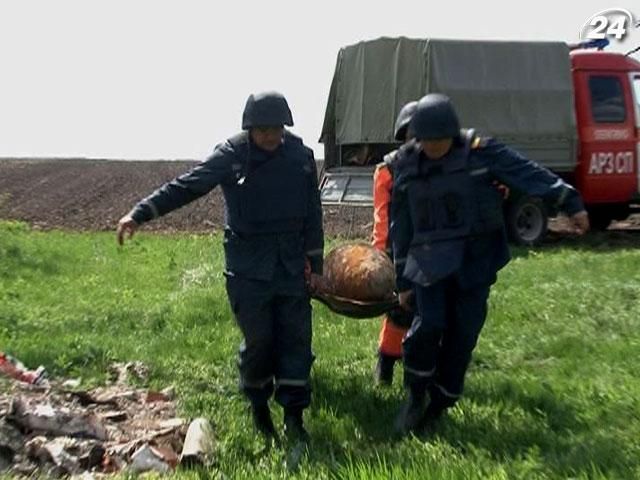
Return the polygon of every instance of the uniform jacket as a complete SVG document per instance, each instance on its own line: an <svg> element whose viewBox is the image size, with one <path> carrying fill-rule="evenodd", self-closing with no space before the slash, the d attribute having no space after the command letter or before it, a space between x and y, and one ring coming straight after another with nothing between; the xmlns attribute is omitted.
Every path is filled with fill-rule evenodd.
<svg viewBox="0 0 640 480"><path fill-rule="evenodd" d="M374 172L373 183L374 221L372 243L375 248L390 254L389 223L389 213L391 201L391 195L393 184L393 176L391 164L395 158L397 151L393 151L385 156L385 160L378 164Z"/></svg>
<svg viewBox="0 0 640 480"><path fill-rule="evenodd" d="M549 170L525 158L515 151L492 139L481 139L463 132L461 139L443 159L433 160L426 158L414 140L399 149L395 169L391 215L391 231L398 290L409 290L413 284L428 286L450 275L456 275L463 289L495 282L497 271L509 262L510 258L502 216L502 196L493 184L497 182L532 196L540 197L571 216L584 208L578 192ZM458 212L448 204L452 198L462 198ZM436 215L433 211L440 212L440 217L450 215L449 227L444 226ZM429 201L433 204L429 213L425 206Z"/></svg>
<svg viewBox="0 0 640 480"><path fill-rule="evenodd" d="M225 201L225 220L224 243L227 274L263 280L271 280L277 263L281 262L292 276L304 271L305 259L309 261L312 272L322 274L323 242L322 211L318 187L316 167L312 151L303 144L301 139L286 131L283 142L275 152L266 152L258 148L250 139L248 133L244 132L217 146L212 155L189 172L166 184L138 203L132 212L133 219L139 224L166 214L204 195L217 186L221 186Z"/></svg>

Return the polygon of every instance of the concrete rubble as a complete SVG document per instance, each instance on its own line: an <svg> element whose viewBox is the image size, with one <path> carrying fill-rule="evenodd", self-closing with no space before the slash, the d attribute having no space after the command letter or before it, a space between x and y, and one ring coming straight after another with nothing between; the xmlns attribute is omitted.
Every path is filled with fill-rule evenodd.
<svg viewBox="0 0 640 480"><path fill-rule="evenodd" d="M181 464L190 467L204 465L206 462L208 454L213 450L213 435L210 423L205 418L196 418L191 423L187 431L181 455L179 460Z"/></svg>
<svg viewBox="0 0 640 480"><path fill-rule="evenodd" d="M77 382L50 380L45 386L29 384L13 379L0 378L0 475L6 474L20 476L71 477L84 480L97 479L110 474L152 471L162 473L170 472L180 465L190 466L205 464L210 458L213 446L213 435L210 424L204 419L196 419L190 427L188 420L177 416L175 392L173 388L156 391L132 387L127 381L131 377L144 382L148 377L148 368L139 362L113 366L115 384L83 391ZM188 449L182 452L189 429Z"/></svg>

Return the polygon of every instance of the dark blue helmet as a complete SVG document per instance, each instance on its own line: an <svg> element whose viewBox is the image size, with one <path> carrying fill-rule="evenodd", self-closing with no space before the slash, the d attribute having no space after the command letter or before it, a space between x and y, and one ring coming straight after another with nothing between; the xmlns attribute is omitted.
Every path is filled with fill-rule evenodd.
<svg viewBox="0 0 640 480"><path fill-rule="evenodd" d="M418 102L416 101L412 101L403 106L399 113L395 123L394 133L394 137L396 141L405 142L407 130L412 117L416 109Z"/></svg>
<svg viewBox="0 0 640 480"><path fill-rule="evenodd" d="M264 93L252 94L248 97L243 114L242 123L242 129L247 130L254 127L293 126L293 121L291 112L287 102L284 96L277 92L262 92Z"/></svg>
<svg viewBox="0 0 640 480"><path fill-rule="evenodd" d="M458 137L460 132L460 125L458 117L451 101L449 97L442 94L432 93L421 98L418 103L410 124L412 132L417 140L431 140Z"/></svg>

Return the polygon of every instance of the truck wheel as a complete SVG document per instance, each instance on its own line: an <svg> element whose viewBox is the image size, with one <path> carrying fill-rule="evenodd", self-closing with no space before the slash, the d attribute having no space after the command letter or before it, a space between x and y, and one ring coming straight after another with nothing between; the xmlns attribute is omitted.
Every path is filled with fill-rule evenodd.
<svg viewBox="0 0 640 480"><path fill-rule="evenodd" d="M521 196L507 206L506 217L506 224L508 233L512 241L517 244L531 246L539 244L546 235L548 222L548 215L544 204L541 199L535 197Z"/></svg>

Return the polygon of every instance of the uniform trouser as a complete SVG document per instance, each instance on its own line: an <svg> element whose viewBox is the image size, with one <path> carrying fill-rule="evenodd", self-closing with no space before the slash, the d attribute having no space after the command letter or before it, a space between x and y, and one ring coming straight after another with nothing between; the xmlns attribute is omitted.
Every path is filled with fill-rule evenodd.
<svg viewBox="0 0 640 480"><path fill-rule="evenodd" d="M455 277L451 276L428 287L416 287L417 315L403 342L405 384L408 388L420 390L428 388L431 395L431 401L443 408L453 406L462 394L465 374L487 314L487 301L491 285L482 285L467 289L461 289Z"/></svg>
<svg viewBox="0 0 640 480"><path fill-rule="evenodd" d="M237 322L244 337L239 349L240 388L254 405L265 405L275 389L275 400L285 408L304 408L309 405L311 396L309 377L313 356L311 348L312 331L310 299L306 290L303 275L289 276L281 266L272 281L255 280L240 276L227 276L227 293Z"/></svg>

